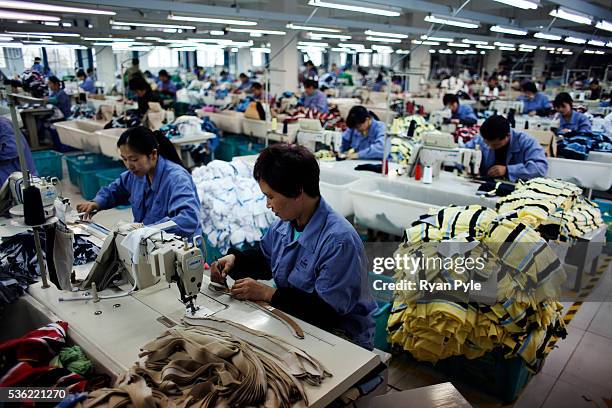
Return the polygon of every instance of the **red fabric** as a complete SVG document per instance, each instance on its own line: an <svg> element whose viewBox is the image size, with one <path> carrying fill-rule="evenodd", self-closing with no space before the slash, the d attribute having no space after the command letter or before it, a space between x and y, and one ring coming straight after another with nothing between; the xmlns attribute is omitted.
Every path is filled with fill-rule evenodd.
<svg viewBox="0 0 612 408"><path fill-rule="evenodd" d="M41 364L46 364L61 348L65 346L65 339L68 326L68 322L59 321L30 332L22 337L4 342L0 346L0 355L4 361L30 362L34 365Z"/></svg>

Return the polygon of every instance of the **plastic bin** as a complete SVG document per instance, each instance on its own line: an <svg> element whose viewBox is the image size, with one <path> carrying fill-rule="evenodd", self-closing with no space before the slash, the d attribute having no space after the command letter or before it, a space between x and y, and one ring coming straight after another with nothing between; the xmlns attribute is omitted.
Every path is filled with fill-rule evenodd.
<svg viewBox="0 0 612 408"><path fill-rule="evenodd" d="M81 155L66 157L69 170L69 174L71 182L78 187L82 195L86 200L90 200L94 198L99 188L99 183L97 178L97 174L106 169L119 168L123 168L122 162L112 160L102 155L97 154L95 155Z"/></svg>
<svg viewBox="0 0 612 408"><path fill-rule="evenodd" d="M101 159L98 156L100 156L93 153L81 153L74 155L65 155L64 158L66 161L68 171L69 179L72 184L76 186L78 185L78 177L75 168L76 165L80 163L91 162L95 162Z"/></svg>
<svg viewBox="0 0 612 408"><path fill-rule="evenodd" d="M387 329L387 323L391 312L393 297L393 292L391 291L375 290L373 285L376 280L380 280L386 283L394 282L393 278L389 276L370 272L368 276L369 287L374 298L377 302L378 308L373 315L376 324L375 328L374 347L380 350L387 351L391 348L387 339L388 334Z"/></svg>
<svg viewBox="0 0 612 408"><path fill-rule="evenodd" d="M218 128L224 132L236 134L243 134L243 124L244 114L241 112L230 111L222 112L206 112L203 110L199 110L196 112L199 117L208 117Z"/></svg>
<svg viewBox="0 0 612 408"><path fill-rule="evenodd" d="M100 153L100 148L98 139L94 134L95 131L103 129L105 125L105 121L85 120L74 120L70 121L57 122L54 125L57 130L61 143L78 149L94 153Z"/></svg>
<svg viewBox="0 0 612 408"><path fill-rule="evenodd" d="M215 151L215 158L226 161L231 161L233 157L238 156L238 147L239 145L248 143L248 139L242 136L231 136L227 137L221 138L219 145Z"/></svg>
<svg viewBox="0 0 612 408"><path fill-rule="evenodd" d="M269 124L264 120L260 120L244 118L242 122L243 132L245 135L255 137L261 138L265 138L268 131Z"/></svg>
<svg viewBox="0 0 612 408"><path fill-rule="evenodd" d="M594 202L598 205L602 215L603 220L607 225L606 238L607 248L612 248L612 201L605 200L601 199L595 199Z"/></svg>
<svg viewBox="0 0 612 408"><path fill-rule="evenodd" d="M353 215L353 204L349 189L353 182L359 180L359 177L355 175L341 174L321 168L320 175L320 193L331 207L343 216L346 217Z"/></svg>
<svg viewBox="0 0 612 408"><path fill-rule="evenodd" d="M101 153L106 156L115 159L120 159L120 155L117 147L117 143L120 137L127 129L123 128L113 128L109 129L105 129L94 132L98 139Z"/></svg>
<svg viewBox="0 0 612 408"><path fill-rule="evenodd" d="M32 152L32 157L36 167L37 173L40 177L56 177L61 180L63 175L62 166L62 160L63 154L52 150L45 150L43 151L36 151Z"/></svg>
<svg viewBox="0 0 612 408"><path fill-rule="evenodd" d="M96 175L98 182L98 188L101 188L107 186L118 178L122 173L126 171L125 167L118 167L99 171Z"/></svg>
<svg viewBox="0 0 612 408"><path fill-rule="evenodd" d="M571 182L583 188L588 188L600 191L608 191L612 186L612 163L605 163L590 161L585 161L548 157L547 159L549 163L547 177Z"/></svg>

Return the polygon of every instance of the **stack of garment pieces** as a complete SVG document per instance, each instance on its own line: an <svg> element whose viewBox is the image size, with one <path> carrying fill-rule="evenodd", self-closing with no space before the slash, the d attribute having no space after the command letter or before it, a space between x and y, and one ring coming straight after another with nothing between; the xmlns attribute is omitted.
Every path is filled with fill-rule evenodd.
<svg viewBox="0 0 612 408"><path fill-rule="evenodd" d="M581 196L582 190L574 184L565 181L542 178L537 178L524 182L520 182L512 193L500 199L497 203L497 209L499 213L517 211L521 221L538 230L545 238L555 240L568 241L579 238L585 234L593 231L604 225L600 210L596 204Z"/></svg>
<svg viewBox="0 0 612 408"><path fill-rule="evenodd" d="M399 125L400 129L400 133L412 138L416 142L420 142L423 132L434 131L436 130L435 126L431 124L428 124L424 117L417 115L412 115L396 119L396 120Z"/></svg>
<svg viewBox="0 0 612 408"><path fill-rule="evenodd" d="M259 241L264 233L276 219L272 211L266 208L266 199L252 175L252 167L244 161L238 160L227 162L219 160L214 160L207 165L193 169L192 176L202 204L201 208L203 224L203 231L211 245L225 253L232 247L240 247L245 244L251 245Z"/></svg>
<svg viewBox="0 0 612 408"><path fill-rule="evenodd" d="M330 375L320 363L303 351L276 337L267 335L235 323L213 319L190 320L195 326L177 328L168 330L155 340L143 346L140 355L143 359L134 365L128 373L120 377L114 387L93 392L78 406L87 408L109 406L133 406L164 407L275 407L288 408L300 401L309 404L301 382L317 386Z"/></svg>
<svg viewBox="0 0 612 408"><path fill-rule="evenodd" d="M104 126L104 129L115 128L128 128L135 127L141 125L143 115L139 113L137 109L132 109L125 112L125 114L114 118Z"/></svg>
<svg viewBox="0 0 612 408"><path fill-rule="evenodd" d="M456 143L458 143L461 145L470 141L477 136L480 132L480 125L476 125L470 126L458 126L453 134L452 134Z"/></svg>
<svg viewBox="0 0 612 408"><path fill-rule="evenodd" d="M557 156L577 160L587 160L590 151L596 151L612 153L612 139L605 134L605 132L571 132L563 135L563 137L557 144Z"/></svg>
<svg viewBox="0 0 612 408"><path fill-rule="evenodd" d="M416 282L415 290L396 291L394 304L388 324L390 342L408 351L419 360L433 362L453 356L463 355L469 359L478 358L498 347L504 350L506 357L521 356L530 368L536 368L539 358L544 356L546 344L552 336L565 336L561 304L557 302L566 275L557 256L538 232L521 221L517 213L499 215L496 211L477 205L459 207L446 207L424 216L405 232L404 241L394 255L431 259L436 256L447 258L439 253L450 241L454 243L473 244L467 252L458 254L466 259L485 259L484 265L467 273L456 266L427 266L416 270L399 265L395 277L398 282L404 280ZM479 281L494 286L491 301L481 301L478 297L481 293L429 290L419 289L419 280L435 283Z"/></svg>
<svg viewBox="0 0 612 408"><path fill-rule="evenodd" d="M81 119L96 119L96 111L92 108L86 105L73 105L71 108L71 114L69 118L65 118L70 120Z"/></svg>
<svg viewBox="0 0 612 408"><path fill-rule="evenodd" d="M314 119L320 120L321 124L324 129L331 130L339 129L343 131L347 128L345 121L342 118L339 110L332 106L327 113L321 112L315 109L302 107L298 107L285 112L279 112L281 113L285 113L289 116L283 120L284 124L294 123L303 118Z"/></svg>

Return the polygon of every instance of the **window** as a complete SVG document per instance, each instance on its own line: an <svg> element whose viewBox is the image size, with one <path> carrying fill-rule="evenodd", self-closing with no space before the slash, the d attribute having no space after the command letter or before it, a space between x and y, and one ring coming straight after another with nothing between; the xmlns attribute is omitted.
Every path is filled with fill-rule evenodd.
<svg viewBox="0 0 612 408"><path fill-rule="evenodd" d="M340 55L340 66L344 66L346 65L347 57L347 53L343 52L341 52Z"/></svg>
<svg viewBox="0 0 612 408"><path fill-rule="evenodd" d="M372 65L375 66L390 66L391 64L391 54L389 53L376 53L372 55Z"/></svg>
<svg viewBox="0 0 612 408"><path fill-rule="evenodd" d="M323 61L323 53L320 49L314 48L303 49L303 58L304 62L308 61L308 60L312 61L315 66L318 67L322 65Z"/></svg>
<svg viewBox="0 0 612 408"><path fill-rule="evenodd" d="M53 74L61 78L65 75L73 75L76 64L76 53L73 48L57 47L46 47L45 49L47 54L48 64Z"/></svg>
<svg viewBox="0 0 612 408"><path fill-rule="evenodd" d="M174 51L169 48L163 47L156 47L150 51L146 54L148 67L153 68L178 67L178 52Z"/></svg>
<svg viewBox="0 0 612 408"><path fill-rule="evenodd" d="M34 58L38 57L42 59L42 48L37 46L24 45L22 51L23 58L24 64L25 69L30 69L34 62Z"/></svg>
<svg viewBox="0 0 612 408"><path fill-rule="evenodd" d="M371 54L367 53L360 53L359 56L359 65L365 67L369 67L371 63Z"/></svg>
<svg viewBox="0 0 612 408"><path fill-rule="evenodd" d="M225 66L225 62L224 49L220 48L213 48L209 49L201 49L197 50L197 59L198 65L205 67Z"/></svg>
<svg viewBox="0 0 612 408"><path fill-rule="evenodd" d="M0 47L0 68L7 68L7 64L5 56L5 49L2 47Z"/></svg>
<svg viewBox="0 0 612 408"><path fill-rule="evenodd" d="M262 51L251 51L252 66L256 67L260 67L264 65L265 53Z"/></svg>

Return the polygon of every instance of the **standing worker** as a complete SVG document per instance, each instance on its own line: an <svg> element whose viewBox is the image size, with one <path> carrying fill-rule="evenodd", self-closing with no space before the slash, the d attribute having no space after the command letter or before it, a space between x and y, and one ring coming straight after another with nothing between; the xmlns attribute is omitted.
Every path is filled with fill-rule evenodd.
<svg viewBox="0 0 612 408"><path fill-rule="evenodd" d="M0 116L0 186L4 184L8 177L14 172L21 171L15 135L12 123L8 118ZM38 175L34 164L29 146L25 138L20 131L19 136L24 147L24 156L31 175Z"/></svg>
<svg viewBox="0 0 612 408"><path fill-rule="evenodd" d="M169 75L167 71L162 69L158 72L157 90L160 94L168 97L174 99L176 98L176 93L177 91L176 86L170 79Z"/></svg>
<svg viewBox="0 0 612 408"><path fill-rule="evenodd" d="M41 58L39 57L35 57L34 59L34 63L31 68L32 71L35 71L41 74L42 75L44 71L44 69L42 65L41 64Z"/></svg>
<svg viewBox="0 0 612 408"><path fill-rule="evenodd" d="M556 96L553 102L553 106L558 113L559 113L560 119L559 133L578 132L591 132L591 123L587 116L579 112L573 110L573 100L568 92L562 92Z"/></svg>
<svg viewBox="0 0 612 408"><path fill-rule="evenodd" d="M148 111L149 107L148 102L154 102L161 103L161 99L158 92L152 91L151 87L144 77L140 75L135 75L129 82L129 89L136 94L137 98L138 108L138 112L144 115Z"/></svg>
<svg viewBox="0 0 612 408"><path fill-rule="evenodd" d="M47 102L55 106L61 111L65 118L70 117L71 113L71 102L70 98L61 87L61 81L55 76L50 76L47 81L50 92Z"/></svg>
<svg viewBox="0 0 612 408"><path fill-rule="evenodd" d="M348 152L347 159L382 159L384 154L384 142L386 130L385 124L377 119L375 115L362 106L355 106L350 109L346 122L348 129L345 130L342 136L342 144L340 149L342 153Z"/></svg>

